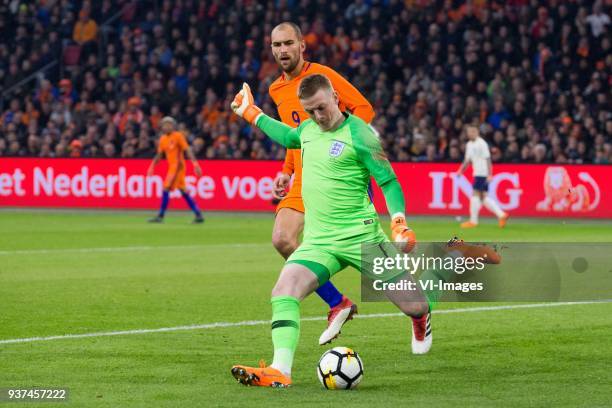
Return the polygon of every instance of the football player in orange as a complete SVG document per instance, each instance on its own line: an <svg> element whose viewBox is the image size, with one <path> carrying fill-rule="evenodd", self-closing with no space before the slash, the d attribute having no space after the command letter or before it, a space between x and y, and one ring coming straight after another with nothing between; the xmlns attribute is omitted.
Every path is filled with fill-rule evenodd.
<svg viewBox="0 0 612 408"><path fill-rule="evenodd" d="M331 82L334 89L338 94L341 111L347 110L370 124L375 115L373 108L364 96L342 76L329 67L304 60L305 43L300 28L292 22L285 22L276 26L271 33L271 48L274 59L282 70L281 75L269 86L269 93L277 108L281 121L292 127L297 127L309 117L301 105L298 96L298 85L305 76L316 73L324 74ZM274 190L277 198L282 198L276 210L276 215L272 238L273 245L286 260L299 247L299 237L304 227L304 207L301 194L301 183L302 169L300 149L288 149L281 174L274 180ZM357 311L356 305L349 299L341 294L329 280L315 292L329 305L328 326L319 339L320 344L328 343L338 336L344 323L352 318ZM286 192L293 174L293 183L287 194Z"/></svg>
<svg viewBox="0 0 612 408"><path fill-rule="evenodd" d="M163 222L164 216L169 203L170 196L170 192L175 189L179 189L183 197L195 215L194 223L203 223L204 219L197 205L190 195L186 192L185 175L186 171L185 154L192 163L197 177L202 175L201 169L183 133L176 130L176 122L174 118L167 116L161 120L160 125L162 133L159 143L157 153L147 171L147 176L152 176L154 172L154 168L164 155L168 163L168 169L164 185L164 189L160 209L157 216L148 221L154 223L159 223Z"/></svg>

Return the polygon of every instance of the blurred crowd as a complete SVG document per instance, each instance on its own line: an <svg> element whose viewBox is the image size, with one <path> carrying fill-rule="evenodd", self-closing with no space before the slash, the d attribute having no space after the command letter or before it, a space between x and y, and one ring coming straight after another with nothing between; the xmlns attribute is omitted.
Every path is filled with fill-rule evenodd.
<svg viewBox="0 0 612 408"><path fill-rule="evenodd" d="M392 161L461 161L465 142L463 124L476 121L491 147L493 162L612 163L612 143L610 6L601 1L563 0L454 1L450 0L298 0L240 1L210 0L140 1L0 0L0 77L2 104L0 115L0 156L73 157L152 157L159 134L159 120L167 114L176 118L199 159L283 159L285 150L232 115L228 105L243 81L249 82L263 111L275 116L276 111L266 89L280 73L269 49L269 34L277 22L295 21L304 33L307 59L331 66L345 76L369 99L377 113L373 122ZM58 64L29 80L31 74L57 60Z"/></svg>

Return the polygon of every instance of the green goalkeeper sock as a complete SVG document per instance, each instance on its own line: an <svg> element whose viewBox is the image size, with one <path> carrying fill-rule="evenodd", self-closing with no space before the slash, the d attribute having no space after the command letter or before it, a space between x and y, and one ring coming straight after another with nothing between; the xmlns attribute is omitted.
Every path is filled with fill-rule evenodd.
<svg viewBox="0 0 612 408"><path fill-rule="evenodd" d="M289 296L280 296L271 298L272 310L272 339L274 347L274 357L271 366L277 369L287 376L291 376L291 371L293 360L299 337L300 327L300 303L297 298Z"/></svg>

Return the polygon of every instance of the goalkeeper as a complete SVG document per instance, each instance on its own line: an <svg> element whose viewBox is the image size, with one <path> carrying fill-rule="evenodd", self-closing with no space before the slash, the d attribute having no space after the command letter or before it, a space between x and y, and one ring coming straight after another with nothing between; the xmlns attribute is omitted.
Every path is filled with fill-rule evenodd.
<svg viewBox="0 0 612 408"><path fill-rule="evenodd" d="M314 74L304 78L299 85L298 98L310 118L294 129L267 116L256 106L248 85L244 84L232 103L234 112L287 148L301 148L303 172L302 194L306 210L303 242L287 260L272 291L272 337L274 348L274 357L271 366L257 368L242 366L233 366L232 373L237 380L248 385L281 387L291 385L291 369L300 331L300 302L332 276L349 265L361 270L361 244L366 243L380 243L389 242L380 225L376 211L367 194L369 180L372 175L383 191L389 212L392 216L392 239L404 243L404 250L408 252L414 247L416 240L414 232L406 226L404 197L401 187L376 135L364 121L355 116L339 111L338 97L327 77L321 74ZM429 327L429 304L421 292L413 292L410 299L389 298L406 314L421 322L420 335L423 341L417 341L416 348L413 334L413 353L427 353L432 342Z"/></svg>

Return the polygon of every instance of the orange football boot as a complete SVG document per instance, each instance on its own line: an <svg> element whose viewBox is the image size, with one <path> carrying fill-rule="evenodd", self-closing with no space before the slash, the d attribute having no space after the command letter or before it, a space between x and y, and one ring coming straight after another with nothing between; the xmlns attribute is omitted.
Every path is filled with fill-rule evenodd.
<svg viewBox="0 0 612 408"><path fill-rule="evenodd" d="M244 385L251 386L255 386L279 388L285 388L290 386L292 382L291 379L278 370L268 366L262 359L259 364L259 368L238 365L232 366L231 373L238 382Z"/></svg>
<svg viewBox="0 0 612 408"><path fill-rule="evenodd" d="M466 243L461 239L454 237L453 239L449 240L446 246L447 253L448 252L455 250L460 252L465 258L476 258L480 257L485 259L485 263L492 264L497 264L501 263L501 255L495 251L495 249L487 245L475 245Z"/></svg>
<svg viewBox="0 0 612 408"><path fill-rule="evenodd" d="M469 228L473 228L477 227L478 224L476 224L470 221L467 221L460 224L460 227L465 229Z"/></svg>
<svg viewBox="0 0 612 408"><path fill-rule="evenodd" d="M509 217L509 214L507 213L503 213L505 214L501 217L499 219L498 223L500 228L504 228L506 224Z"/></svg>

